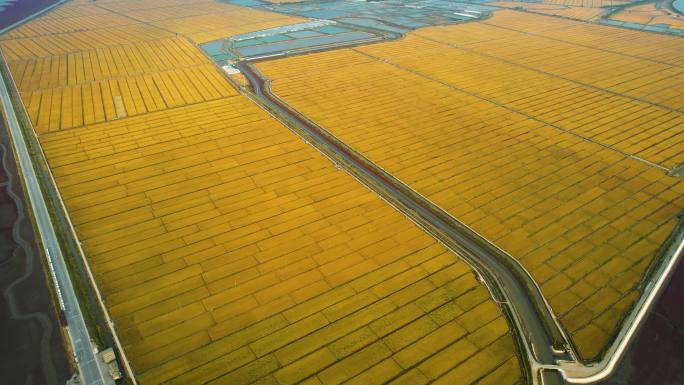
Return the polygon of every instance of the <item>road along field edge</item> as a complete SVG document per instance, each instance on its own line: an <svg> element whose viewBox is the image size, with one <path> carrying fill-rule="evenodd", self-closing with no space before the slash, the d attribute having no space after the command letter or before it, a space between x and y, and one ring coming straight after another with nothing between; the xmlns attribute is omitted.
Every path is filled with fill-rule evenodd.
<svg viewBox="0 0 684 385"><path fill-rule="evenodd" d="M566 381L572 383L594 383L609 378L614 371L650 309L665 285L671 272L676 265L684 247L684 221L680 215L680 221L678 225L671 233L667 241L662 245L655 262L651 266L641 283L642 294L628 315L623 318L622 326L616 333L612 341L605 349L601 361L589 362L584 362L576 358L572 344L567 338L563 329L558 326L557 320L545 298L541 295L541 300L536 301L536 311L545 308L552 314L546 319L552 319L556 327L560 328L560 334L564 337L560 344L556 340L551 347L552 354L556 355L555 362L539 362L535 360L527 360L529 366L528 371L534 373L531 380L535 383L540 380L538 376L545 378L542 383L550 383L549 378L555 377L549 373L561 374ZM246 75L256 77L249 80L253 88L258 81L256 93L268 92L268 81L260 77L257 70L249 64L241 63L241 68ZM274 108L267 105L274 102L281 105L280 109L292 109L275 95L270 94L266 96L256 96L252 98L268 110ZM518 279L522 278L516 266L515 260L508 260L503 263L513 270ZM387 197L354 174L353 170L348 170L355 178L375 191L386 201ZM411 218L414 222L443 243L442 239L422 223ZM539 349L532 346L525 346L520 350L540 354ZM566 348L571 358L558 357L561 348ZM456 244L456 250L447 242L446 246L463 257L463 252ZM289 111L295 115L295 120L309 120L295 111ZM308 142L316 140L306 135L302 136L295 127L296 132ZM388 202L410 217L401 207L397 207L396 202ZM534 281L527 289L540 289ZM495 299L500 296L495 295L496 289L488 286ZM316 126L327 136L337 139L320 127ZM475 270L484 278L481 266ZM283 121L282 113L275 113L279 119ZM523 336L518 336L524 343L527 337ZM292 127L297 122L289 122L288 126ZM336 165L341 163L337 160L331 159ZM511 326L520 330L519 324ZM485 284L492 280L484 279ZM294 119L285 117L285 121ZM551 322L544 322L546 327ZM319 149L324 155L326 151ZM529 274L522 274L528 278ZM520 267L525 273L524 268Z"/></svg>
<svg viewBox="0 0 684 385"><path fill-rule="evenodd" d="M566 337L558 325L535 283L520 276L520 271L510 266L508 258L497 255L503 252L494 247L468 228L444 213L441 209L337 139L308 119L294 111L267 90L268 84L251 65L242 63L240 68L255 89L255 94L246 94L334 163L399 211L469 264L476 272L506 316L514 333L520 358L525 362L523 370L531 384L541 383L540 375L547 375L546 384L560 383L560 376L540 373L539 369L546 364L556 363L554 358L574 359L574 354L566 352ZM522 305L526 310L523 314L511 304L511 298ZM489 263L483 263L476 254L486 255Z"/></svg>
<svg viewBox="0 0 684 385"><path fill-rule="evenodd" d="M3 97L3 111L9 125L13 119L16 123L16 130L12 134L13 150L19 161L21 150L25 152L24 162L19 164L19 172L28 195L29 190L34 190L35 194L27 201L33 210L33 221L38 224L42 219L36 211L36 205L43 206L45 210L42 215L46 216L52 235L39 231L40 236L51 271L55 262L62 265L68 279L73 285L72 289L84 326L87 330L89 339L93 341L100 350L113 346L119 360L123 365L127 374L126 378L132 385L137 385L131 365L126 356L102 297L73 226L43 152L32 124L29 119L24 105L18 93L15 81L7 67L4 55L0 48L0 79L1 83L0 93ZM61 303L63 297L62 286L53 281ZM48 247L45 237L53 237L53 247ZM76 349L72 340L72 348Z"/></svg>
<svg viewBox="0 0 684 385"><path fill-rule="evenodd" d="M658 252L658 256L652 264L640 285L644 288L642 293L630 312L623 320L622 327L604 355L602 360L588 365L578 365L572 362L560 362L559 367L566 382L576 384L591 384L608 379L615 371L628 348L635 338L640 328L645 322L648 315L662 293L679 263L684 252L684 213L681 213L677 224Z"/></svg>

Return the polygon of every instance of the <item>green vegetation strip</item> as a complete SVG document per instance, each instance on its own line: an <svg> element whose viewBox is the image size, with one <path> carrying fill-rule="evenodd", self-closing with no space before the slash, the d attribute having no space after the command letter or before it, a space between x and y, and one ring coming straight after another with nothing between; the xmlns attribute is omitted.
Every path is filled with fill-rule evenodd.
<svg viewBox="0 0 684 385"><path fill-rule="evenodd" d="M114 346L114 341L106 326L106 323L91 285L76 241L73 237L66 215L51 177L47 162L43 155L42 151L23 106L21 99L15 87L4 58L0 58L0 72L8 85L12 85L9 89L11 99L22 130L27 141L27 146L33 161L34 170L39 177L40 188L48 199L46 203L62 249L65 259L79 302L88 330L95 343L100 347ZM35 222L32 221L35 231Z"/></svg>

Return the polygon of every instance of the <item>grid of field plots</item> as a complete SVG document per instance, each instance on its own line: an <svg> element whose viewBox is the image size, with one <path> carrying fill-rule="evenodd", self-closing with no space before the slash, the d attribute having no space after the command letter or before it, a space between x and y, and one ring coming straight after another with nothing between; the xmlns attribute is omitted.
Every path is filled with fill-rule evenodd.
<svg viewBox="0 0 684 385"><path fill-rule="evenodd" d="M611 19L625 22L650 25L666 24L673 28L684 29L684 20L672 11L665 8L659 4L652 3L648 4L644 4L626 8L610 17Z"/></svg>
<svg viewBox="0 0 684 385"><path fill-rule="evenodd" d="M211 62L184 37L177 37L176 33L197 35L181 26L200 29L203 34L214 33L218 37L295 22L300 19L213 2L159 1L116 2L105 1L72 7L62 7L3 36L0 45L10 66L33 124L39 132L60 130L188 104L217 99L235 93L226 83L221 81ZM207 33L213 26L207 19L220 18L215 22L223 28Z"/></svg>
<svg viewBox="0 0 684 385"><path fill-rule="evenodd" d="M106 13L106 6L125 16L154 2L155 12L173 14L183 1L69 3L23 27L20 32L34 37L5 36L1 45L20 88L61 193L132 366L141 384L342 384L408 383L469 384L516 384L521 378L512 338L501 311L467 265L375 195L363 187L246 98L238 94L183 36L175 36L145 23L126 25L124 35L109 34L116 26L100 26L96 39L85 22L72 26L67 20ZM57 18L65 25L62 33L50 34L49 25ZM43 39L58 39L66 44L44 44ZM103 102L121 95L121 102Z"/></svg>
<svg viewBox="0 0 684 385"><path fill-rule="evenodd" d="M684 161L682 88L684 40L660 35L635 32L512 11L498 11L486 22L420 29L402 40L260 63L259 68L272 81L275 94L521 261L538 283L584 358L595 358L610 339L622 317L638 295L637 285L658 249L670 233L684 204L682 179L666 176L666 170Z"/></svg>
<svg viewBox="0 0 684 385"><path fill-rule="evenodd" d="M559 4L538 3L519 1L502 1L498 2L490 2L486 4L506 8L523 9L530 12L564 17L573 19L589 21L597 19L603 14L607 12L606 8L583 6L575 6Z"/></svg>
<svg viewBox="0 0 684 385"><path fill-rule="evenodd" d="M577 7L595 8L604 7L615 6L625 4L631 2L628 0L543 0L544 3L570 6Z"/></svg>
<svg viewBox="0 0 684 385"><path fill-rule="evenodd" d="M161 29L184 35L197 43L202 43L239 34L305 21L301 18L268 12L211 1L201 1L190 3L186 1L178 1L172 2L167 0L133 1L102 0L97 2L103 7L119 13L123 13L128 17L151 25Z"/></svg>
<svg viewBox="0 0 684 385"><path fill-rule="evenodd" d="M56 131L163 109L212 100L237 93L223 82L221 76L207 58L185 39L177 37L164 37L153 40L90 49L84 48L79 51L13 61L9 63L32 122L38 132Z"/></svg>

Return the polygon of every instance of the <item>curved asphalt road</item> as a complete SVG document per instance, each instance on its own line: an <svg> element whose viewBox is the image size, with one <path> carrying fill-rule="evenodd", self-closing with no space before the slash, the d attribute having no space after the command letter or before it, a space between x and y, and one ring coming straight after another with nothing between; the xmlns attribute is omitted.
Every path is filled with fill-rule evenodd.
<svg viewBox="0 0 684 385"><path fill-rule="evenodd" d="M533 372L529 374L532 383L538 383L538 368L545 365L555 365L557 359L574 360L573 354L554 350L553 346L570 346L536 284L519 264L504 252L438 207L337 139L329 133L300 115L271 93L266 80L250 65L243 62L239 67L249 81L261 104L296 127L302 135L318 149L361 181L474 266L502 307L513 328L517 329L523 337L518 343ZM563 383L559 375L546 372L544 384Z"/></svg>
<svg viewBox="0 0 684 385"><path fill-rule="evenodd" d="M594 383L608 377L614 372L624 353L660 291L667 281L684 248L684 217L668 239L664 254L642 295L625 322L616 339L600 362L586 365L579 361L572 347L537 285L524 268L512 257L375 164L308 119L271 93L268 81L246 60L237 64L250 83L258 103L284 121L297 133L334 162L342 166L362 183L370 188L416 223L466 260L474 267L501 307L515 333L520 351L526 362L527 376L533 384L559 384L565 381L572 383Z"/></svg>

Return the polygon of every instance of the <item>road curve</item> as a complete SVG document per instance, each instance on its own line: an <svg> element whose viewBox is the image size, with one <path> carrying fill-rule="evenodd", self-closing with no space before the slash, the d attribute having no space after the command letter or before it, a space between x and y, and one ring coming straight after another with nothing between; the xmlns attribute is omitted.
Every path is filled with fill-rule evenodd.
<svg viewBox="0 0 684 385"><path fill-rule="evenodd" d="M88 385L104 385L108 373L100 371L101 367L97 363L97 358L92 346L91 341L65 261L45 201L30 155L11 100L9 88L4 76L0 75L0 96L3 113L7 122L11 139L17 159L17 164L23 178L25 188L38 231L39 236L47 258L60 302L60 306L65 314L67 321L68 336L76 357L81 383Z"/></svg>
<svg viewBox="0 0 684 385"><path fill-rule="evenodd" d="M541 368L551 369L558 359L571 361L575 360L566 337L536 284L525 270L510 256L431 202L314 123L305 118L271 93L268 81L249 63L240 62L239 67L251 85L257 102L286 122L303 137L334 162L347 171L471 264L500 304L512 327L516 331L519 348L530 369L527 374L533 384L540 383ZM555 372L546 371L543 384L563 383L561 377Z"/></svg>

